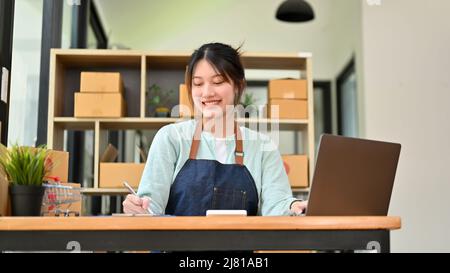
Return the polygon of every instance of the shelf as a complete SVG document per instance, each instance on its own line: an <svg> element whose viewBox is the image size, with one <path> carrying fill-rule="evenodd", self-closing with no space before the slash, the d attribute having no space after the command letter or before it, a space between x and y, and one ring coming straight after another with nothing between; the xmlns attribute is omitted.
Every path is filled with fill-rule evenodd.
<svg viewBox="0 0 450 273"><path fill-rule="evenodd" d="M54 117L54 123L58 128L69 129L89 130L94 129L96 121L100 123L100 128L103 129L123 130L140 129L158 129L165 125L177 122L184 120L180 118L113 118L109 119L105 118L101 119L91 118L82 118L60 117Z"/></svg>
<svg viewBox="0 0 450 273"><path fill-rule="evenodd" d="M109 119L105 118L101 119L91 118L56 117L55 117L54 120L55 126L61 129L74 130L93 130L95 127L95 122L100 122L100 129L113 129L117 130L136 129L158 129L165 125L182 121L187 119L181 118L113 118ZM253 118L240 118L236 121L241 124L251 124L253 123L273 125L278 125L280 129L299 129L306 128L308 124L308 120L296 119L283 119L279 120L263 118L265 119Z"/></svg>
<svg viewBox="0 0 450 273"><path fill-rule="evenodd" d="M95 128L95 120L91 119L87 119L73 118L59 117L61 118L54 118L54 122L55 126L56 127L60 129L71 130L94 130Z"/></svg>
<svg viewBox="0 0 450 273"><path fill-rule="evenodd" d="M118 130L122 130L129 129L127 130L136 129L158 129L166 125L185 120L180 118L122 118L120 119L116 119L106 120L108 119L99 120L101 129Z"/></svg>
<svg viewBox="0 0 450 273"><path fill-rule="evenodd" d="M116 65L120 64L120 66L125 67L135 67L139 68L141 64L141 54L137 52L130 51L124 50L90 50L80 49L72 50L68 51L63 49L52 49L52 51L57 57L59 62L66 67L79 67L88 68L97 67L99 68L107 66ZM69 55L65 53L70 52Z"/></svg>
<svg viewBox="0 0 450 273"><path fill-rule="evenodd" d="M63 150L65 143L65 130L83 131L88 130L94 130L94 154L93 188L82 189L82 193L86 195L126 195L129 191L119 188L98 188L99 182L99 166L100 156L104 150L109 138L108 131L134 130L157 130L166 125L186 120L186 118L156 118L149 115L151 109L147 104L147 92L149 87L155 83L167 89L178 90L179 84L184 82L186 66L193 51L152 51L130 50L68 49L52 49L50 61L48 133L47 143L49 148ZM296 131L301 133L302 146L309 159L309 173L313 174L315 161L314 130L314 110L311 54L295 52L287 53L245 52L240 56L245 69L250 70L255 70L254 73L263 74L268 71L281 75L300 72L301 77L308 81L308 113L309 119L276 119L251 117L236 119L239 124L262 133L279 130L284 131ZM125 118L74 118L74 94L80 90L80 73L83 71L120 72L123 78L125 99L127 104L127 113ZM309 193L309 188L292 188L293 193L305 195Z"/></svg>
<svg viewBox="0 0 450 273"><path fill-rule="evenodd" d="M292 190L292 192L309 192L310 190L309 186L308 188L296 188L295 187L291 188Z"/></svg>
<svg viewBox="0 0 450 273"><path fill-rule="evenodd" d="M188 51L153 51L153 52L133 50L107 50L75 49L70 50L58 49L53 49L52 53L56 55L61 63L67 66L80 66L89 67L91 66L100 67L111 64L120 64L123 66L138 66L141 57L145 57L150 67L155 67L169 69L181 69L184 71L192 53ZM246 69L268 69L291 70L306 70L306 60L311 57L311 53L302 53L300 52L294 53L248 52L244 52L241 56L243 64Z"/></svg>
<svg viewBox="0 0 450 273"><path fill-rule="evenodd" d="M87 195L126 195L129 193L127 189L113 188L82 188L80 193ZM296 193L303 192L309 192L310 188L292 188L292 192ZM134 190L137 191L137 189Z"/></svg>
<svg viewBox="0 0 450 273"><path fill-rule="evenodd" d="M300 119L279 119L281 120L262 118L264 119L254 118L240 118L236 121L241 124L252 124L256 123L261 124L266 124L271 126L278 126L280 130L302 130L307 128L308 126L308 120Z"/></svg>
<svg viewBox="0 0 450 273"><path fill-rule="evenodd" d="M127 189L113 188L82 188L81 191L82 194L87 195L126 195L129 193Z"/></svg>
<svg viewBox="0 0 450 273"><path fill-rule="evenodd" d="M286 70L306 70L306 58L301 53L283 54L261 53L245 53L241 55L242 62L245 69L263 69ZM150 68L175 69L182 69L184 70L190 58L190 54L180 53L171 56L154 54L146 55L147 61Z"/></svg>
<svg viewBox="0 0 450 273"><path fill-rule="evenodd" d="M243 64L246 69L269 69L292 70L306 70L306 57L301 57L302 53L292 54L276 54L256 53L252 53L246 54L244 53L241 58Z"/></svg>

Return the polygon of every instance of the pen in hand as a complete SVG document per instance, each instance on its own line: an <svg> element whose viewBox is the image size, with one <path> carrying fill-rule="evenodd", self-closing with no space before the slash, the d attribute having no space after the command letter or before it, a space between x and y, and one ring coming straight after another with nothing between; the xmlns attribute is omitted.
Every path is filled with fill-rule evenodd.
<svg viewBox="0 0 450 273"><path fill-rule="evenodd" d="M130 193L136 196L138 196L137 194L129 184L125 181L123 181L123 185L128 189ZM151 207L147 207L147 210L149 214L154 215L154 214L150 208Z"/></svg>

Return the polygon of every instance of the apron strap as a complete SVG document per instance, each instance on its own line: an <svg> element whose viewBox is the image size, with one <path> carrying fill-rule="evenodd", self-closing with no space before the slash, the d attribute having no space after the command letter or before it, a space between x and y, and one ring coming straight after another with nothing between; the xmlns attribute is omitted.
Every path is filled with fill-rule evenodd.
<svg viewBox="0 0 450 273"><path fill-rule="evenodd" d="M235 121L234 124L234 129L236 144L235 153L235 160L236 164L243 165L243 155L244 157L243 147L242 136L237 123ZM197 154L200 143L201 134L202 130L202 121L199 120L196 127L192 141L190 153L189 158L192 159L196 159Z"/></svg>
<svg viewBox="0 0 450 273"><path fill-rule="evenodd" d="M197 120L197 124L193 137L190 152L189 158L192 159L196 159L197 152L199 147L201 134L202 130L202 122L201 120Z"/></svg>
<svg viewBox="0 0 450 273"><path fill-rule="evenodd" d="M241 132L236 121L234 123L235 140L236 144L235 153L235 160L236 164L243 165L243 158L244 154L243 149L243 143L242 139Z"/></svg>

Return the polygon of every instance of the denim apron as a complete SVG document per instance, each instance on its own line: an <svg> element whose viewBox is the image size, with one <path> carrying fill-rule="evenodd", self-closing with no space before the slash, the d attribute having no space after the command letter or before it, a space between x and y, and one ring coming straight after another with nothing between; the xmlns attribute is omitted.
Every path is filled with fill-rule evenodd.
<svg viewBox="0 0 450 273"><path fill-rule="evenodd" d="M177 175L171 187L168 203L166 207L165 213L170 215L185 216L205 216L207 210L218 210L222 209L235 210L246 210L248 215L256 215L258 210L258 195L255 183L249 171L243 163L243 143L241 134L239 128L235 122L234 129L236 145L235 154L235 164L223 164L215 160L196 159L201 137L202 127L202 122L198 120L196 128L193 138L189 158L185 163Z"/></svg>

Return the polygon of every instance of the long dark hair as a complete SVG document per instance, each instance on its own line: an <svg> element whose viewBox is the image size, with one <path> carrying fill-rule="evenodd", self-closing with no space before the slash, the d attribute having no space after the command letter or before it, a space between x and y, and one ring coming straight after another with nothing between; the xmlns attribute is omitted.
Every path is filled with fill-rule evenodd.
<svg viewBox="0 0 450 273"><path fill-rule="evenodd" d="M230 83L233 83L237 89L234 100L234 105L239 104L243 92L246 86L244 69L240 57L240 47L235 49L229 45L218 43L209 43L203 45L192 53L186 72L185 81L191 103L193 103L192 94L192 80L194 67L200 60L204 59L210 63L221 76L223 76L224 80Z"/></svg>

